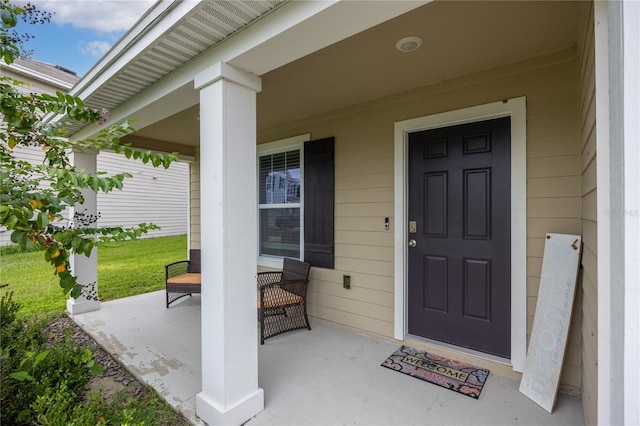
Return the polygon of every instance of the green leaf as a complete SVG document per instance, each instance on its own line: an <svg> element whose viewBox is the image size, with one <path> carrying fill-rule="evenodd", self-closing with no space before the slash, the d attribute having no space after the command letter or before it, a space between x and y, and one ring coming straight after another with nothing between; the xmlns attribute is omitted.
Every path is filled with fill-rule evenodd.
<svg viewBox="0 0 640 426"><path fill-rule="evenodd" d="M82 245L83 240L82 238L77 236L73 236L71 243L71 246L74 251L77 252L79 251L79 247Z"/></svg>
<svg viewBox="0 0 640 426"><path fill-rule="evenodd" d="M26 232L24 231L19 231L15 230L11 235L11 241L17 244L23 244L26 239Z"/></svg>
<svg viewBox="0 0 640 426"><path fill-rule="evenodd" d="M40 212L38 215L36 222L39 228L42 229L46 227L50 222L48 215L46 212Z"/></svg>
<svg viewBox="0 0 640 426"><path fill-rule="evenodd" d="M82 290L82 286L77 284L71 289L70 294L70 296L75 299L76 297L77 299L80 295Z"/></svg>
<svg viewBox="0 0 640 426"><path fill-rule="evenodd" d="M33 357L33 352L29 351L25 351L25 356L21 361L19 365L21 366L19 367L23 367L25 363Z"/></svg>
<svg viewBox="0 0 640 426"><path fill-rule="evenodd" d="M3 26L3 28L12 28L16 26L17 24L17 18L16 14L4 9L2 9L1 11L0 9L0 14Z"/></svg>
<svg viewBox="0 0 640 426"><path fill-rule="evenodd" d="M92 359L92 353L90 349L86 348L85 349L81 357L81 361L82 363L86 363Z"/></svg>
<svg viewBox="0 0 640 426"><path fill-rule="evenodd" d="M75 284L74 282L74 278L70 274L66 274L68 275L61 276L60 281L60 285L64 287L62 288L71 288L71 286Z"/></svg>
<svg viewBox="0 0 640 426"><path fill-rule="evenodd" d="M33 365L34 369L42 360L44 360L50 352L50 350L45 350L37 355L34 361Z"/></svg>
<svg viewBox="0 0 640 426"><path fill-rule="evenodd" d="M76 284L76 278L72 276L68 272L61 274L62 280L61 278L60 285L63 290L63 294L71 293L71 297L77 298L80 294L81 288L82 287ZM75 294L74 292L77 288L77 292Z"/></svg>
<svg viewBox="0 0 640 426"><path fill-rule="evenodd" d="M95 192L98 192L100 187L100 182L98 178L93 178L90 185L91 189Z"/></svg>
<svg viewBox="0 0 640 426"><path fill-rule="evenodd" d="M90 367L90 373L94 375L99 375L103 373L103 369L101 365L99 364L94 364L94 365Z"/></svg>
<svg viewBox="0 0 640 426"><path fill-rule="evenodd" d="M102 192L106 193L110 191L111 189L110 181L107 179L99 179L99 185Z"/></svg>
<svg viewBox="0 0 640 426"><path fill-rule="evenodd" d="M25 381L29 381L31 382L35 381L35 379L25 371L20 371L13 373L9 374L9 378L10 377L21 382Z"/></svg>

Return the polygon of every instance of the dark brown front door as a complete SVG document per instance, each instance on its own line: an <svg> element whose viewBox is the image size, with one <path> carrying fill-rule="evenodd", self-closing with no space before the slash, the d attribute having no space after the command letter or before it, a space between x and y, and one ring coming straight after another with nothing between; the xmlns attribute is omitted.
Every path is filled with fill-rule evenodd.
<svg viewBox="0 0 640 426"><path fill-rule="evenodd" d="M409 137L409 196L408 317L409 333L505 357L510 357L510 118L500 118L491 120L411 133Z"/></svg>

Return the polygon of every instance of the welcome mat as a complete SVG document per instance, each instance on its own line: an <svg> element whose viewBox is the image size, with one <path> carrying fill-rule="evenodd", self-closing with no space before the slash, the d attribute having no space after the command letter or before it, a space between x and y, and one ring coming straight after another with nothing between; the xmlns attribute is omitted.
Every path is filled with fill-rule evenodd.
<svg viewBox="0 0 640 426"><path fill-rule="evenodd" d="M437 356L424 351L420 351L406 346L402 346L381 364L382 366L437 385L473 398L478 399L489 374L489 370L461 363L457 361Z"/></svg>

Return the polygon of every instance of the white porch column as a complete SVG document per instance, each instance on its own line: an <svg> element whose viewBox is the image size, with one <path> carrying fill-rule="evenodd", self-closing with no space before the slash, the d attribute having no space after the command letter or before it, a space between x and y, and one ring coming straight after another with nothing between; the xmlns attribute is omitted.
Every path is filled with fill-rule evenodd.
<svg viewBox="0 0 640 426"><path fill-rule="evenodd" d="M257 212L256 183L256 94L261 88L261 79L224 63L219 63L195 76L195 88L200 90L200 140L202 291L201 297L202 347L202 390L197 396L196 413L209 424L241 424L264 409L263 391L258 386L258 358L256 268Z"/></svg>
<svg viewBox="0 0 640 426"><path fill-rule="evenodd" d="M67 311L73 315L100 309L101 305L97 297L98 286L97 271L97 248L94 248L89 258L82 254L72 254L70 260L71 271L77 278L78 283L87 286L85 291L76 299L70 297L67 301ZM95 222L91 223L92 219L97 219L97 194L89 188L82 191L85 202L70 209L68 218L73 221L75 227L96 227ZM85 150L84 152L74 151L71 155L73 165L79 170L84 169L89 173L96 173L98 150Z"/></svg>
<svg viewBox="0 0 640 426"><path fill-rule="evenodd" d="M638 166L640 151L637 140L640 136L640 126L637 118L640 112L640 6L636 1L608 2L594 1L596 77L596 127L598 220L598 423L605 425L640 425L640 408L637 389L640 372L637 362L640 357L640 311L637 306L640 295L640 243L637 237L640 232L640 173Z"/></svg>

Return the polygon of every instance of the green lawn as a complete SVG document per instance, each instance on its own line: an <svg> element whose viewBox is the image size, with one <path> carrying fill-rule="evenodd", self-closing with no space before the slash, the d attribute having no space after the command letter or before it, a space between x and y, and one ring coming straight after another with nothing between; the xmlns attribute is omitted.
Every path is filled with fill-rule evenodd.
<svg viewBox="0 0 640 426"><path fill-rule="evenodd" d="M186 235L174 237L164 237L144 239L102 246L98 249L98 289L101 300L105 301L157 290L164 288L164 265L171 262L186 259L187 255L187 244ZM42 252L32 252L30 253L5 254L0 257L0 285L9 284L2 290L14 290L14 300L23 306L19 314L27 316L38 314L50 315L63 312L66 307L66 300L50 265L46 263Z"/></svg>

